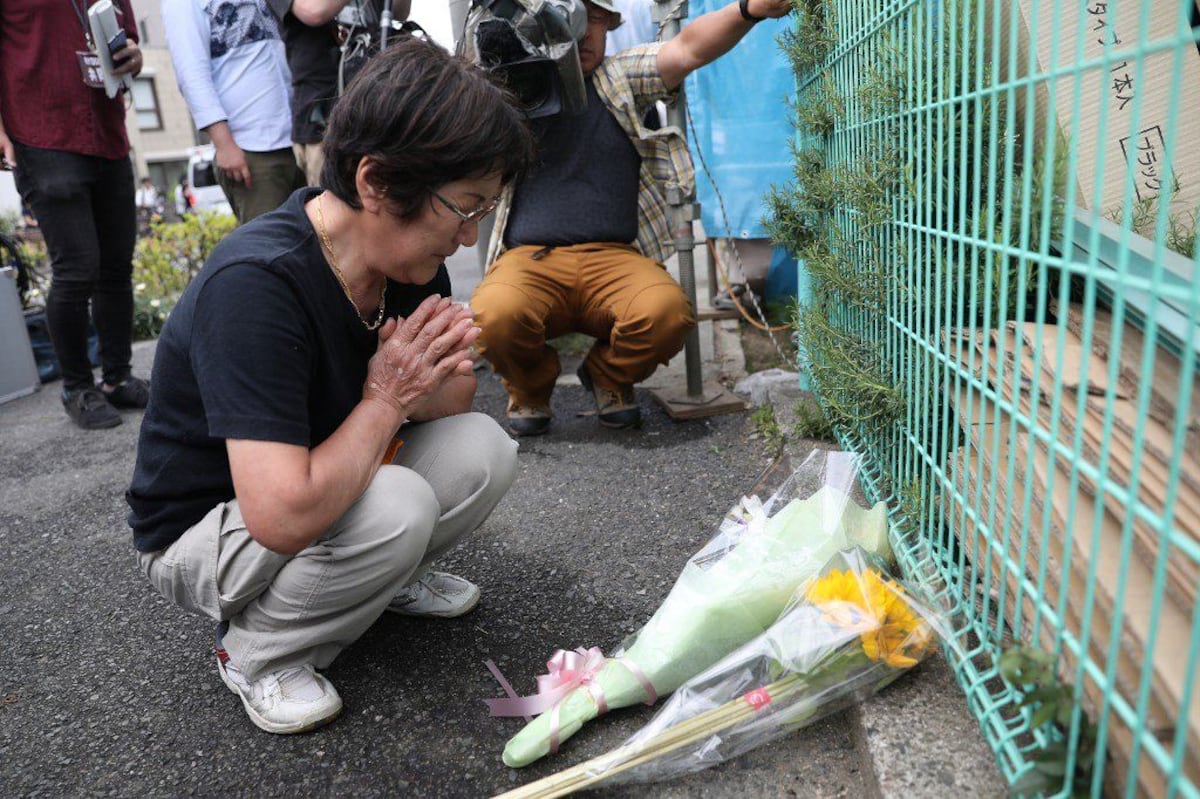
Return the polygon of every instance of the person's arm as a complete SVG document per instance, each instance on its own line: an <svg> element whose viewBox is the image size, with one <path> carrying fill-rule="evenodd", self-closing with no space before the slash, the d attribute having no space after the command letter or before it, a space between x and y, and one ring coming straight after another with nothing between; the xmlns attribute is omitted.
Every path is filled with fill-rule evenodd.
<svg viewBox="0 0 1200 799"><path fill-rule="evenodd" d="M293 555L313 543L359 498L379 469L385 451L404 420L427 399L453 389L448 385L464 378L474 379L468 351L480 330L448 300L432 296L403 322L388 321L380 331L380 346L370 362L362 400L329 438L313 449L285 443L231 438L226 442L235 492L249 534L261 545L275 552Z"/></svg>
<svg viewBox="0 0 1200 799"><path fill-rule="evenodd" d="M291 4L291 11L298 20L309 26L318 26L330 22L351 0L293 0ZM399 20L407 20L410 10L412 0L395 0L392 5L393 18Z"/></svg>
<svg viewBox="0 0 1200 799"><path fill-rule="evenodd" d="M351 0L293 0L290 10L299 21L310 26L319 26L330 22Z"/></svg>
<svg viewBox="0 0 1200 799"><path fill-rule="evenodd" d="M214 144L215 152L214 162L217 168L234 180L244 182L249 189L252 185L251 173L243 150L238 146L226 121L220 120L203 129L208 135Z"/></svg>
<svg viewBox="0 0 1200 799"><path fill-rule="evenodd" d="M202 8L191 0L162 0L162 14L165 31L180 90L193 117L196 127L209 135L216 149L215 165L233 179L250 183L250 174L244 153L234 140L228 124L228 115L223 107L214 81L209 46L209 23Z"/></svg>
<svg viewBox="0 0 1200 799"><path fill-rule="evenodd" d="M737 1L726 6L698 17L680 30L679 34L663 44L657 55L658 68L667 89L676 89L691 72L715 60L733 48L751 29L755 23L743 18ZM791 10L790 0L749 0L747 8L749 14L760 19L782 17Z"/></svg>

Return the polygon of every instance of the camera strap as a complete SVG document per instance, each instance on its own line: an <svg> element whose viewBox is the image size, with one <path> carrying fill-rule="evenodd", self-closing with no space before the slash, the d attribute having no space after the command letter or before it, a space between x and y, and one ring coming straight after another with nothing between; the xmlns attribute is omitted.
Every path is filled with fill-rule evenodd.
<svg viewBox="0 0 1200 799"><path fill-rule="evenodd" d="M90 23L87 16L87 0L69 0L71 7L82 27L86 48L75 52L83 83L89 88L98 89L104 89L105 85L102 65L92 36Z"/></svg>
<svg viewBox="0 0 1200 799"><path fill-rule="evenodd" d="M90 24L87 15L87 4L88 0L68 0L81 26L87 46L90 51L95 52L96 47L92 37Z"/></svg>

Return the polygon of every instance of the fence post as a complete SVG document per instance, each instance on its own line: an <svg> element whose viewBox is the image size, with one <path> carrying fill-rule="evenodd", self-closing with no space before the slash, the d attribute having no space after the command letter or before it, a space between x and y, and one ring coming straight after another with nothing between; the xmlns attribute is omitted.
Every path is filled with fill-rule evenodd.
<svg viewBox="0 0 1200 799"><path fill-rule="evenodd" d="M687 335L684 348L686 379L686 388L656 389L651 393L673 419L696 418L744 410L745 404L737 397L715 384L706 387L703 380L698 325ZM680 284L695 314L698 308L695 275L694 248L695 244L693 223L700 213L693 192L685 193L676 181L666 186L666 196L672 208L674 240L678 261ZM665 41L677 35L688 12L688 0L656 0L652 18L660 25L660 39ZM667 124L676 127L685 139L687 127L686 95L684 87L679 86L679 99L667 108Z"/></svg>

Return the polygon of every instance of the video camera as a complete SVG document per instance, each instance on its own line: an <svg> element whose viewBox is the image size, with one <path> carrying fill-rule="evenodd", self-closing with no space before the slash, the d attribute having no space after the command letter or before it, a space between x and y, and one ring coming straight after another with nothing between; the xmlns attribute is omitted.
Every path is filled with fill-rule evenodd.
<svg viewBox="0 0 1200 799"><path fill-rule="evenodd" d="M587 100L577 44L586 32L587 12L582 0L471 0L463 35L459 43L459 53L499 77L519 101L528 118L547 117L558 113L581 114L586 108Z"/></svg>
<svg viewBox="0 0 1200 799"><path fill-rule="evenodd" d="M352 79L371 57L406 36L417 35L428 38L426 32L415 22L408 19L411 5L410 0L351 0L334 18L340 48L338 79L338 94L342 95Z"/></svg>

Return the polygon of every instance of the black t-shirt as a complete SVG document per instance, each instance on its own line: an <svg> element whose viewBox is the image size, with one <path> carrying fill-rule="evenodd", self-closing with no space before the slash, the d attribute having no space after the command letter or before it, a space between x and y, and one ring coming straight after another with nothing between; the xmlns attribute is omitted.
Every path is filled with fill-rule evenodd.
<svg viewBox="0 0 1200 799"><path fill-rule="evenodd" d="M637 236L640 157L629 137L602 101L589 78L586 82L588 106L585 113L578 115L561 114L545 119L534 120L534 131L538 135L541 162L527 173L517 185L504 235L504 246L537 245L563 246L595 242L633 242Z"/></svg>
<svg viewBox="0 0 1200 799"><path fill-rule="evenodd" d="M127 494L135 547L141 551L163 550L219 503L235 498L225 442L229 438L275 441L313 448L330 436L360 402L367 364L377 347L377 331L367 331L327 262L302 205L320 191L314 188L297 191L279 209L235 230L214 249L207 263L185 291L163 329L157 345L150 401L142 423L133 478ZM431 282L423 286L388 282L386 316L407 316L430 294L450 295L450 280L443 265Z"/></svg>
<svg viewBox="0 0 1200 799"><path fill-rule="evenodd" d="M290 12L292 0L268 0L270 8L280 21L288 65L292 75L292 101L293 117L292 138L295 143L308 144L320 142L337 92L337 72L340 53L335 37L335 25L331 23L319 26L310 26L303 23Z"/></svg>

